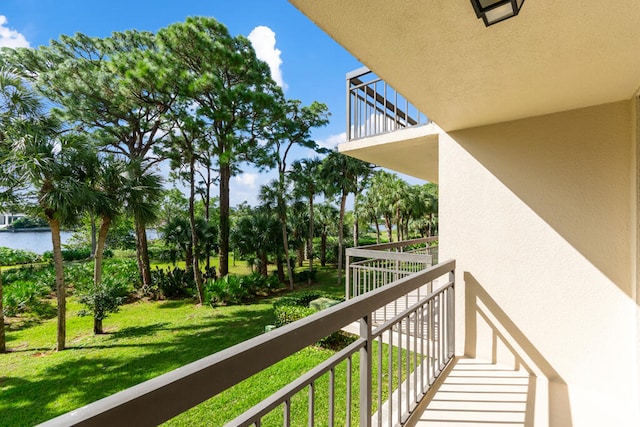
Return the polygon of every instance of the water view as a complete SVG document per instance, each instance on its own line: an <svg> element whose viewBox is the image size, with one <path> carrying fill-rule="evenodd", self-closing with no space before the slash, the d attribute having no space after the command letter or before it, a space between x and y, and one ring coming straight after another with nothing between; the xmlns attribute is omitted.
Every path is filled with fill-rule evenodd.
<svg viewBox="0 0 640 427"><path fill-rule="evenodd" d="M0 232L0 247L6 247L14 249L27 250L39 254L41 254L48 250L52 250L51 233L50 231L25 231L21 232ZM62 245L68 241L72 234L71 232L63 232L61 234Z"/></svg>

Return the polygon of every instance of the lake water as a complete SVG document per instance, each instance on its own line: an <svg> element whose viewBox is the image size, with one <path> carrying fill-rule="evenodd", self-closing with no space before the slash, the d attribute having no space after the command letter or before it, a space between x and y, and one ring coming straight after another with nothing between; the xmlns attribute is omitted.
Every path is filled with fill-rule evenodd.
<svg viewBox="0 0 640 427"><path fill-rule="evenodd" d="M36 232L0 232L0 247L8 247L14 249L26 250L40 254L52 249L51 232L49 231L40 231ZM65 244L69 239L73 233L63 231L61 234L61 238L62 244Z"/></svg>

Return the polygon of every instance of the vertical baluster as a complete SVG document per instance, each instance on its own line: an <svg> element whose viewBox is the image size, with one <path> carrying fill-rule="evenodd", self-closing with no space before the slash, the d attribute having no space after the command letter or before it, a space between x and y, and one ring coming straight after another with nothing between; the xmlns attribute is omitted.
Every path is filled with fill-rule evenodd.
<svg viewBox="0 0 640 427"><path fill-rule="evenodd" d="M413 389L414 397L416 404L418 401L418 388L417 390L418 384L418 330L419 326L418 321L418 314L419 308L413 312L414 328L413 337L414 341L413 366L414 373L413 378L414 376Z"/></svg>
<svg viewBox="0 0 640 427"><path fill-rule="evenodd" d="M427 304L427 317L428 321L427 328L427 385L431 387L432 365L432 359L433 355L432 348L433 339L432 332L433 323L432 308L432 303L433 299L430 299Z"/></svg>
<svg viewBox="0 0 640 427"><path fill-rule="evenodd" d="M383 374L383 349L382 340L383 342L382 335L377 339L378 347L378 373L377 396L377 406L378 422L378 426L382 426L382 396Z"/></svg>
<svg viewBox="0 0 640 427"><path fill-rule="evenodd" d="M371 318L372 313L360 319L360 336L366 340L366 344L360 350L360 426L365 427L370 427L371 423L371 416L372 406L371 401L372 387L371 383L372 377L372 342L371 333L372 331Z"/></svg>
<svg viewBox="0 0 640 427"><path fill-rule="evenodd" d="M353 356L349 355L346 362L346 412L345 427L351 427L351 418L352 396L351 397L352 389L352 357Z"/></svg>
<svg viewBox="0 0 640 427"><path fill-rule="evenodd" d="M388 365L387 369L388 381L388 424L389 426L393 425L392 419L393 405L393 401L392 397L394 389L393 388L393 330L391 327L388 331L389 338L388 351Z"/></svg>
<svg viewBox="0 0 640 427"><path fill-rule="evenodd" d="M335 368L331 368L329 372L329 412L328 416L329 420L329 426L333 426L335 417Z"/></svg>
<svg viewBox="0 0 640 427"><path fill-rule="evenodd" d="M308 426L310 427L314 426L315 422L315 381L313 381L309 384L308 397Z"/></svg>
<svg viewBox="0 0 640 427"><path fill-rule="evenodd" d="M291 401L292 400L288 399L284 401L283 426L286 427L290 427L290 420L291 422L290 415L290 409Z"/></svg>
<svg viewBox="0 0 640 427"><path fill-rule="evenodd" d="M408 315L402 320L406 325L406 330L404 336L405 343L402 345L405 349L405 373L406 377L405 384L405 413L409 413L410 397L410 378L411 374L410 365L411 356L410 351L411 347L410 330L410 316Z"/></svg>
<svg viewBox="0 0 640 427"><path fill-rule="evenodd" d="M401 391L402 379L402 368L403 364L402 351L402 320L400 320L400 324L397 331L397 350L398 348L397 357L397 386L397 404L398 412L397 410L398 417L397 421L399 425L401 423L402 401ZM397 316L397 310L396 313Z"/></svg>

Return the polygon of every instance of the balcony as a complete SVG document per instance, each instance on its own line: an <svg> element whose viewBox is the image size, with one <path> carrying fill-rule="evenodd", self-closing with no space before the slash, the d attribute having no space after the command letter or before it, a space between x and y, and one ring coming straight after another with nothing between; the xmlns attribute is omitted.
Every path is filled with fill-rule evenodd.
<svg viewBox="0 0 640 427"><path fill-rule="evenodd" d="M349 251L351 284L348 300L306 318L267 333L44 423L48 426L95 425L157 425L216 395L300 350L337 331L356 329L357 335L351 343L311 370L300 374L299 378L227 424L231 426L291 425L359 425L363 426L404 425L438 379L453 362L454 340L455 260L432 265L437 258L437 248L429 246L433 241L412 241L395 244L361 248ZM327 387L328 411L320 414L316 407L320 387ZM346 402L345 407L334 404L337 400ZM337 393L343 393L344 399L336 399Z"/></svg>
<svg viewBox="0 0 640 427"><path fill-rule="evenodd" d="M365 138L415 126L425 125L430 123L429 119L415 107L407 99L367 68L363 67L347 74L347 141Z"/></svg>
<svg viewBox="0 0 640 427"><path fill-rule="evenodd" d="M362 68L347 74L346 82L347 142L339 146L339 151L365 161L432 182L438 182L438 141L440 130L429 118L409 102L408 98L399 93L388 84L367 68Z"/></svg>

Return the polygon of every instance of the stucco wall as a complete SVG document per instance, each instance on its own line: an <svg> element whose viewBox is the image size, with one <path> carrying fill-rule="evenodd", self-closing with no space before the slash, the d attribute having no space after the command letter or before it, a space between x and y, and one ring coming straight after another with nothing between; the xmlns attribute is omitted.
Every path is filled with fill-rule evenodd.
<svg viewBox="0 0 640 427"><path fill-rule="evenodd" d="M637 327L636 276L635 107L631 101L605 105L440 135L440 233L441 259L457 258L458 307L457 332L457 353L491 360L520 364L549 383L536 391L536 425L573 426L638 425Z"/></svg>

